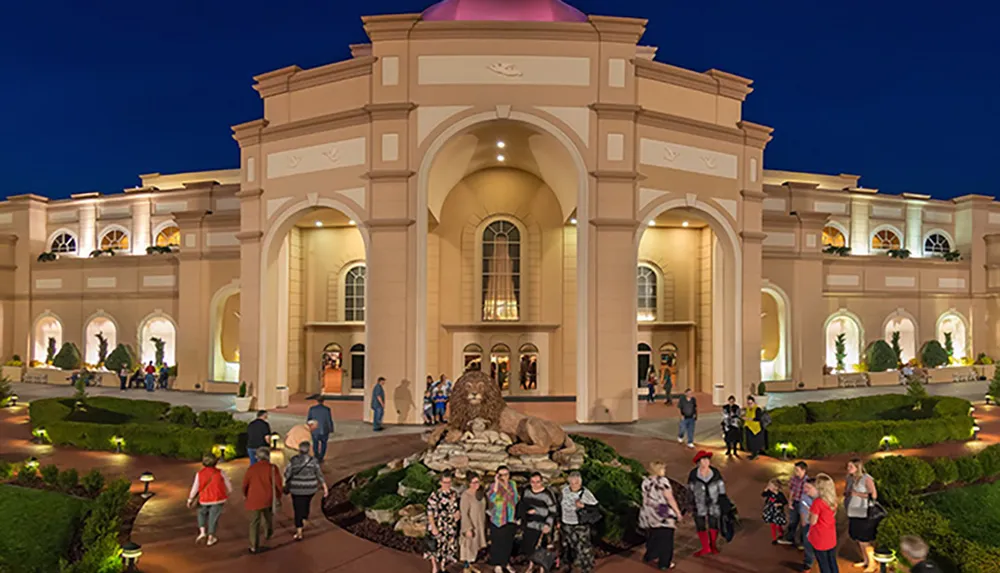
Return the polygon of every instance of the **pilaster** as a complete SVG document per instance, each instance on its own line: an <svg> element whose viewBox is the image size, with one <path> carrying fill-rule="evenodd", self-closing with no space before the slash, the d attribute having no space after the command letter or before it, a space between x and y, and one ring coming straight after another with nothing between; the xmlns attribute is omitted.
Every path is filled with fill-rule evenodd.
<svg viewBox="0 0 1000 573"><path fill-rule="evenodd" d="M150 233L151 235L150 220L151 206L149 200L141 200L135 202L131 205L132 219L131 250L133 255L145 255L146 249L150 244Z"/></svg>
<svg viewBox="0 0 1000 573"><path fill-rule="evenodd" d="M212 348L208 335L209 331L208 313L212 310L204 304L179 304L177 317L178 331L184 334L184 343L177 346L177 362L184 367L179 369L175 387L182 390L195 390L197 385L210 379L206 357L206 348L210 353ZM191 241L187 247L182 247L177 270L178 300L183 301L207 301L211 297L206 288L208 278L205 267L206 263L202 259L202 241ZM190 234L199 237L206 211L190 211L174 213L184 246L184 236Z"/></svg>
<svg viewBox="0 0 1000 573"><path fill-rule="evenodd" d="M922 218L923 202L910 200L906 203L905 222L905 243L904 248L910 251L911 256L924 257L922 241Z"/></svg>
<svg viewBox="0 0 1000 573"><path fill-rule="evenodd" d="M987 262L986 242L981 238L986 235L989 224L989 208L992 201L992 197L976 195L967 195L953 200L956 205L955 216L955 246L970 263L970 292L973 296L986 294L987 288L987 276L986 269Z"/></svg>
<svg viewBox="0 0 1000 573"><path fill-rule="evenodd" d="M15 269L14 276L13 293L15 301L13 316L13 333L14 347L24 360L29 360L31 355L30 348L35 311L32 307L30 300L32 281L32 266L38 254L48 249L47 240L47 199L33 195L22 195L8 198L10 202L16 204L16 210L14 214L14 233L18 238L13 248Z"/></svg>
<svg viewBox="0 0 1000 573"><path fill-rule="evenodd" d="M857 255L867 255L870 251L870 203L866 198L858 196L853 196L851 200L851 214L850 245L852 254Z"/></svg>

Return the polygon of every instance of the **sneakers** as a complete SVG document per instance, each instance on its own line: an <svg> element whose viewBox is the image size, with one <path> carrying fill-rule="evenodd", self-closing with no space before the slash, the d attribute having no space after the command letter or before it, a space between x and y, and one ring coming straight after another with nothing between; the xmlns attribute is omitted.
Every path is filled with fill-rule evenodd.
<svg viewBox="0 0 1000 573"><path fill-rule="evenodd" d="M782 545L790 545L794 544L790 541L786 539L779 539L778 541L777 539L777 544Z"/></svg>
<svg viewBox="0 0 1000 573"><path fill-rule="evenodd" d="M210 547L218 543L218 538L217 538L213 536L209 536L206 545Z"/></svg>
<svg viewBox="0 0 1000 573"><path fill-rule="evenodd" d="M688 448L693 449L695 447L693 443L688 443L687 446Z"/></svg>
<svg viewBox="0 0 1000 573"><path fill-rule="evenodd" d="M195 543L199 543L207 538L207 534L203 532L200 532L195 541Z"/></svg>
<svg viewBox="0 0 1000 573"><path fill-rule="evenodd" d="M677 439L678 443L683 443L683 437L678 437Z"/></svg>

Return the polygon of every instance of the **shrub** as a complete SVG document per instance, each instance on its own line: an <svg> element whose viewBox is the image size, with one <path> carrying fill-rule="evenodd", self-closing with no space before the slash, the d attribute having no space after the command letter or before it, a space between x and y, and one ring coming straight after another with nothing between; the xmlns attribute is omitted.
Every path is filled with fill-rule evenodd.
<svg viewBox="0 0 1000 573"><path fill-rule="evenodd" d="M96 497L104 487L105 479L102 473L98 470L94 469L83 476L80 482L86 493L92 497Z"/></svg>
<svg viewBox="0 0 1000 573"><path fill-rule="evenodd" d="M13 394L13 388L10 379L5 376L0 375L0 407L5 407L10 401L11 397Z"/></svg>
<svg viewBox="0 0 1000 573"><path fill-rule="evenodd" d="M427 467L422 464L418 463L411 465L405 469L405 474L403 478L400 482L405 487L427 493L433 492L437 487L437 482L430 473Z"/></svg>
<svg viewBox="0 0 1000 573"><path fill-rule="evenodd" d="M952 459L947 457L940 457L932 460L931 465L934 471L937 483L944 485L948 485L958 480L959 476L956 462Z"/></svg>
<svg viewBox="0 0 1000 573"><path fill-rule="evenodd" d="M167 413L165 419L168 423L177 424L187 426L193 426L196 424L197 416L193 409L188 406L183 405L179 406L173 406Z"/></svg>
<svg viewBox="0 0 1000 573"><path fill-rule="evenodd" d="M907 395L914 398L920 399L930 397L924 385L918 377L914 376L907 380Z"/></svg>
<svg viewBox="0 0 1000 573"><path fill-rule="evenodd" d="M120 548L118 541L118 535L122 525L121 516L130 499L130 484L128 480L120 479L111 483L105 491L98 496L89 515L85 520L82 537L84 553L79 561L71 564L63 562L60 573L117 573L121 571Z"/></svg>
<svg viewBox="0 0 1000 573"><path fill-rule="evenodd" d="M935 339L931 339L924 343L920 351L921 361L924 367L931 368L936 368L945 365L949 363L949 353L944 349L939 341Z"/></svg>
<svg viewBox="0 0 1000 573"><path fill-rule="evenodd" d="M893 350L887 342L883 340L877 340L870 343L866 349L865 354L865 361L870 372L883 372L897 367L898 363L897 357Z"/></svg>
<svg viewBox="0 0 1000 573"><path fill-rule="evenodd" d="M782 426L772 424L768 430L773 455L781 455L775 448L778 443L791 443L797 448L799 457L815 458L847 453L873 453L878 451L883 437L889 435L895 437L899 447L905 448L918 447L949 441L969 440L972 430L972 419L967 417L933 418L910 421L831 422Z"/></svg>
<svg viewBox="0 0 1000 573"><path fill-rule="evenodd" d="M15 483L27 487L33 487L37 486L40 480L36 469L26 463L18 466L16 475L14 479Z"/></svg>
<svg viewBox="0 0 1000 573"><path fill-rule="evenodd" d="M227 412L207 411L198 412L197 419L197 425L202 428L209 429L217 429L231 427L234 423L242 425L242 423L235 421L231 413Z"/></svg>
<svg viewBox="0 0 1000 573"><path fill-rule="evenodd" d="M956 463L958 471L959 479L964 482L969 483L975 482L983 477L983 469L975 456L967 456L956 459Z"/></svg>
<svg viewBox="0 0 1000 573"><path fill-rule="evenodd" d="M900 505L910 494L927 489L935 481L935 472L931 465L920 458L903 456L888 456L870 461L865 467L866 471L872 476L876 483L880 500L892 505Z"/></svg>
<svg viewBox="0 0 1000 573"><path fill-rule="evenodd" d="M392 496L399 498L397 495L398 486L406 473L406 469L400 469L374 478L367 484L351 491L350 496L351 503L360 508L365 509L369 509L374 508L376 502L384 496Z"/></svg>
<svg viewBox="0 0 1000 573"><path fill-rule="evenodd" d="M69 468L59 473L58 480L58 488L64 492L70 492L76 489L79 485L79 478L78 471L74 468Z"/></svg>
<svg viewBox="0 0 1000 573"><path fill-rule="evenodd" d="M52 358L52 365L63 370L75 370L80 368L83 364L80 352L76 345L70 342L66 342L62 346L58 353Z"/></svg>
<svg viewBox="0 0 1000 573"><path fill-rule="evenodd" d="M1000 366L994 369L994 374L987 390L987 395L991 397L995 403L1000 403Z"/></svg>
<svg viewBox="0 0 1000 573"><path fill-rule="evenodd" d="M137 359L133 350L125 344L118 344L110 353L104 362L107 369L113 372L120 372L123 367L130 371L134 369L137 363Z"/></svg>
<svg viewBox="0 0 1000 573"><path fill-rule="evenodd" d="M1000 444L994 444L984 449L976 456L982 469L984 477L991 478L1000 475Z"/></svg>
<svg viewBox="0 0 1000 573"><path fill-rule="evenodd" d="M13 477L15 469L13 464L4 460L0 459L0 481L5 481L10 479Z"/></svg>
<svg viewBox="0 0 1000 573"><path fill-rule="evenodd" d="M977 356L975 360L975 365L992 365L994 362L992 358L985 353L980 352Z"/></svg>
<svg viewBox="0 0 1000 573"><path fill-rule="evenodd" d="M57 486L60 473L57 466L49 464L41 467L40 470L42 481L47 485L55 487Z"/></svg>

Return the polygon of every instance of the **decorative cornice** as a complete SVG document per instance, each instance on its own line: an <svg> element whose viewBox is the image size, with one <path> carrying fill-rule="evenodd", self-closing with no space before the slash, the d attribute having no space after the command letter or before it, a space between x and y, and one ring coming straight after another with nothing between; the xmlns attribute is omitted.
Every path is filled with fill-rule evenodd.
<svg viewBox="0 0 1000 573"><path fill-rule="evenodd" d="M43 271L47 269L70 268L77 268L82 270L94 267L140 267L144 268L168 266L177 266L179 252L167 254L143 255L120 254L113 256L85 257L68 256L59 258L53 261L43 262L33 261L31 267L33 271Z"/></svg>
<svg viewBox="0 0 1000 573"><path fill-rule="evenodd" d="M597 32L602 42L631 44L636 45L644 34L648 20L644 19L601 16L592 15L587 17L589 22Z"/></svg>
<svg viewBox="0 0 1000 573"><path fill-rule="evenodd" d="M764 149L769 141L771 141L774 129L770 127L746 121L741 121L737 123L738 128L742 131L745 137L744 145L760 149Z"/></svg>
<svg viewBox="0 0 1000 573"><path fill-rule="evenodd" d="M748 79L714 69L701 73L664 63L637 57L631 60L634 65L637 78L643 78L679 86L740 101L745 101L747 95L753 91L751 87L752 81Z"/></svg>
<svg viewBox="0 0 1000 573"><path fill-rule="evenodd" d="M589 224L595 227L610 229L619 229L634 230L638 228L640 224L639 222L633 219L625 218L602 218L598 218L590 219Z"/></svg>
<svg viewBox="0 0 1000 573"><path fill-rule="evenodd" d="M102 193L95 191L91 191L93 192L88 192L72 194L70 195L70 199L74 200L93 199L101 197Z"/></svg>
<svg viewBox="0 0 1000 573"><path fill-rule="evenodd" d="M705 72L705 74L715 79L718 83L719 94L723 96L745 102L746 96L753 92L752 86L753 81L749 79L713 68Z"/></svg>
<svg viewBox="0 0 1000 573"><path fill-rule="evenodd" d="M416 104L412 102L392 102L390 103L368 104L362 108L369 114L372 120L404 120L408 119L410 112L417 108Z"/></svg>
<svg viewBox="0 0 1000 573"><path fill-rule="evenodd" d="M235 238L242 243L251 243L258 242L263 236L263 232L259 230L254 231L240 231L235 234Z"/></svg>
<svg viewBox="0 0 1000 573"><path fill-rule="evenodd" d="M414 26L420 21L421 14L392 14L388 15L366 16L361 18L364 30L372 42L399 40L405 40Z"/></svg>
<svg viewBox="0 0 1000 573"><path fill-rule="evenodd" d="M246 129L237 130L240 126L233 127L233 138L244 148L257 144L271 142L294 137L326 132L353 126L366 125L371 117L368 111L363 107L359 107L334 113L271 126L266 121L256 132Z"/></svg>
<svg viewBox="0 0 1000 573"><path fill-rule="evenodd" d="M253 187L255 188L242 189L234 194L238 198L242 200L240 201L254 199L260 197L264 192L262 188L258 187Z"/></svg>
<svg viewBox="0 0 1000 573"><path fill-rule="evenodd" d="M232 137L239 143L241 147L247 147L261 143L261 138L262 130L270 124L266 119L258 119L230 127L233 133Z"/></svg>
<svg viewBox="0 0 1000 573"><path fill-rule="evenodd" d="M291 66L256 76L252 78L257 82L253 87L263 99L285 93L359 77L371 74L376 58L372 56L364 56L305 70L295 66Z"/></svg>
<svg viewBox="0 0 1000 573"><path fill-rule="evenodd" d="M193 210L187 211L175 212L172 214L175 221L179 223L186 222L199 222L206 216L211 213L211 211L203 210Z"/></svg>
<svg viewBox="0 0 1000 573"><path fill-rule="evenodd" d="M444 39L487 40L491 39L511 41L538 40L591 42L600 42L601 36L592 24L580 22L473 21L419 21L404 33L395 32L399 37L393 39L427 40ZM375 40L370 31L368 36Z"/></svg>
<svg viewBox="0 0 1000 573"><path fill-rule="evenodd" d="M371 230L408 228L416 223L415 219L403 218L383 218L381 219L372 219L364 221L363 225Z"/></svg>
<svg viewBox="0 0 1000 573"><path fill-rule="evenodd" d="M744 242L758 243L762 242L767 235L767 233L759 231L750 231L748 230L740 232L740 235Z"/></svg>
<svg viewBox="0 0 1000 573"><path fill-rule="evenodd" d="M7 201L14 203L33 202L48 203L49 199L45 197L34 194L21 194L7 197Z"/></svg>
<svg viewBox="0 0 1000 573"><path fill-rule="evenodd" d="M604 103L598 102L587 106L596 113L599 119L622 120L634 121L637 115L642 112L641 106L630 104Z"/></svg>
<svg viewBox="0 0 1000 573"><path fill-rule="evenodd" d="M768 196L765 192L761 191L748 189L741 190L741 195L745 200L758 203L762 203L764 199Z"/></svg>
<svg viewBox="0 0 1000 573"><path fill-rule="evenodd" d="M372 170L362 175L363 178L373 181L405 181L413 177L416 173L415 171L407 170L394 170L384 169L382 170Z"/></svg>
<svg viewBox="0 0 1000 573"><path fill-rule="evenodd" d="M646 179L645 175L637 171L631 170L597 170L590 172L590 175L599 181L636 182L642 181Z"/></svg>
<svg viewBox="0 0 1000 573"><path fill-rule="evenodd" d="M933 197L930 195L905 192L900 195L906 199L916 200L923 201L929 200Z"/></svg>
<svg viewBox="0 0 1000 573"><path fill-rule="evenodd" d="M971 194L953 198L952 200L955 204L972 203L988 203L993 202L995 198L991 196L980 195L976 194Z"/></svg>
<svg viewBox="0 0 1000 573"><path fill-rule="evenodd" d="M745 141L745 133L739 129L651 110L644 108L637 115L637 124L675 131L719 140L743 145Z"/></svg>

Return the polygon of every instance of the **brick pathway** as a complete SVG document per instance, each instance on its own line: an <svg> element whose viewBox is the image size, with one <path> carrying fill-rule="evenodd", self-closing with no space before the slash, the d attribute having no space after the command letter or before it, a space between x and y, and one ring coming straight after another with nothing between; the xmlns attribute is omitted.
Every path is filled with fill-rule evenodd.
<svg viewBox="0 0 1000 573"><path fill-rule="evenodd" d="M416 555L403 554L359 539L325 521L319 510L319 499L314 501L312 520L302 543L292 542L291 504L285 502L269 552L254 556L247 554L247 517L237 494L227 506L220 523L220 544L210 548L192 543L197 532L194 513L183 505L197 464L147 457L32 445L25 407L0 411L0 457L15 462L35 455L41 462L87 470L96 467L110 475L125 475L134 480L143 471L153 471L157 478L152 488L156 495L145 505L135 525L132 539L143 546L141 569L146 573L232 571L248 568L258 572L281 571L337 573L391 571L395 573L429 572L429 565ZM754 461L725 459L718 448L710 448L744 520L744 528L719 556L697 559L690 556L698 544L690 520L684 522L677 533L677 570L681 573L720 572L789 572L802 555L794 549L770 546L767 526L760 521L760 492L769 477L789 475L792 463L769 459ZM363 439L342 440L331 444L325 469L330 482L389 459L405 456L423 447L418 435L399 433ZM624 454L646 462L657 458L667 462L669 475L684 482L691 466L691 451L668 439L631 433L632 426L589 427L587 432L596 434ZM964 444L942 444L920 451L892 452L913 455L963 455L1000 439L1000 408L978 405L977 416L983 429L981 441ZM650 571L640 563L641 549L601 561L596 569L602 573ZM847 455L811 463L811 473L826 471L842 483ZM846 522L841 524L841 565L850 571L850 562L860 557L854 545L846 539ZM239 492L246 459L222 465Z"/></svg>

